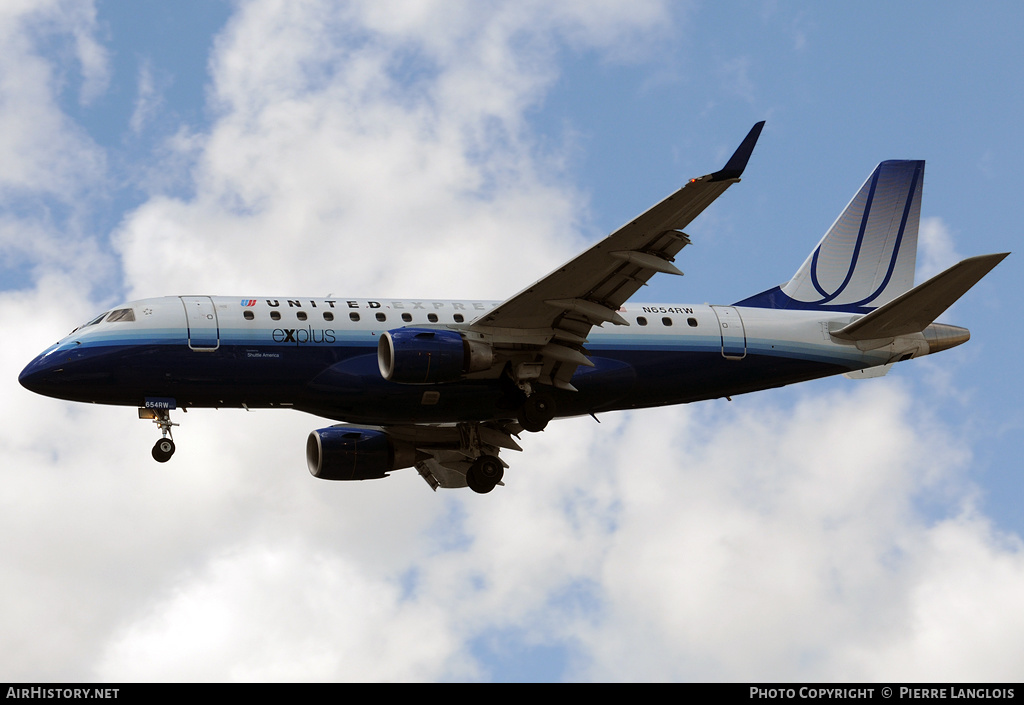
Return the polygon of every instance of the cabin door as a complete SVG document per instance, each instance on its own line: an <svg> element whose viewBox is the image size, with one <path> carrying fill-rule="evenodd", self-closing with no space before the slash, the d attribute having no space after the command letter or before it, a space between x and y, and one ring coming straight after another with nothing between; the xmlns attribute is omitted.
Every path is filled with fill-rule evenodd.
<svg viewBox="0 0 1024 705"><path fill-rule="evenodd" d="M744 326L738 308L727 306L712 306L720 325L722 348L722 355L728 359L743 359L746 355L746 339Z"/></svg>
<svg viewBox="0 0 1024 705"><path fill-rule="evenodd" d="M219 327L216 309L211 298L207 296L200 297L180 297L185 309L188 332L188 344L191 349L197 351L213 351L219 347Z"/></svg>

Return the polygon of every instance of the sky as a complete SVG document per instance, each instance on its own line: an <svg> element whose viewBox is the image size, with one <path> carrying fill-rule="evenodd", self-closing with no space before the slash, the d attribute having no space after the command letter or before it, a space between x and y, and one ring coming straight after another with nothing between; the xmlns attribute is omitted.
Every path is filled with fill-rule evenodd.
<svg viewBox="0 0 1024 705"><path fill-rule="evenodd" d="M719 169L755 121L768 121L743 178L687 229L694 243L676 260L686 277L657 277L636 299L664 303L731 303L787 280L880 160L927 159L917 280L970 255L1018 250L1024 17L1017 3L899 3L389 0L371 2L7 0L0 5L0 320L6 333L0 352L0 529L0 679L16 681L1016 681L1024 671L1024 543L1020 334L1020 253L1010 256L939 320L972 329L968 345L897 366L884 378L854 382L841 377L701 404L558 421L527 437L496 492L432 491L412 469L361 484L319 482L304 468L304 437L324 420L287 411L196 410L175 416L177 454L164 466L149 457L158 431L129 408L78 405L33 395L16 383L22 366L81 322L126 300L181 294L505 299L691 179Z"/></svg>

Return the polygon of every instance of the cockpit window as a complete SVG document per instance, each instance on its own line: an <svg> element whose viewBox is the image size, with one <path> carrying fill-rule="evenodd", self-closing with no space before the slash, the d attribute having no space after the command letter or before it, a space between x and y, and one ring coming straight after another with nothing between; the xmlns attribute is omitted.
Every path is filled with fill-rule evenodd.
<svg viewBox="0 0 1024 705"><path fill-rule="evenodd" d="M99 323L107 316L109 312L104 312L104 313L87 322L80 325L71 331L69 335L74 333L83 328L94 325Z"/></svg>
<svg viewBox="0 0 1024 705"><path fill-rule="evenodd" d="M125 308L123 309L118 309L111 312L107 318L107 322L135 322L134 310L130 308Z"/></svg>

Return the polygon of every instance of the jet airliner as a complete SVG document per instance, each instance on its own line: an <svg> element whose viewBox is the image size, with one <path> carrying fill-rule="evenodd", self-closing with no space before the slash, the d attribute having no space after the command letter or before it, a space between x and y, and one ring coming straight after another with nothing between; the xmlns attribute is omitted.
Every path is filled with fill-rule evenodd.
<svg viewBox="0 0 1024 705"><path fill-rule="evenodd" d="M971 257L914 287L924 161L890 160L878 165L789 282L730 305L643 304L629 300L654 274L681 275L674 258L692 241L683 229L742 176L764 122L756 124L721 170L698 177L556 270L503 302L263 296L173 296L132 301L95 317L40 354L19 376L29 390L61 399L138 407L140 417L157 423L161 435L151 454L163 463L175 452L170 411L191 408L292 408L341 423L310 432L305 449L308 468L316 478L365 481L413 466L433 489L467 487L482 494L505 482L502 450L517 450L521 432L541 432L553 418L717 399L837 374L859 377L881 376L895 363L945 350L969 340L969 330L934 320L1009 253Z"/></svg>

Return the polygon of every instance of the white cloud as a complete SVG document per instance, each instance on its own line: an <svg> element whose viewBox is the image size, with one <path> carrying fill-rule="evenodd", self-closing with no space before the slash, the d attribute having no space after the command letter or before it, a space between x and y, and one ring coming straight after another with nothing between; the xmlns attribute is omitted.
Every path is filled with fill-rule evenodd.
<svg viewBox="0 0 1024 705"><path fill-rule="evenodd" d="M941 218L935 217L921 218L919 230L919 252L916 282L921 283L951 266L963 258L956 250L952 234Z"/></svg>
<svg viewBox="0 0 1024 705"><path fill-rule="evenodd" d="M751 62L748 56L737 56L724 61L719 68L719 72L723 85L727 86L730 93L749 103L754 104L756 95L755 84L750 75L751 71Z"/></svg>
<svg viewBox="0 0 1024 705"><path fill-rule="evenodd" d="M587 619L575 636L592 658L577 676L602 680L892 680L1007 679L1021 668L1021 631L1010 598L1024 579L1024 553L1019 538L999 536L965 504L949 519L931 525L916 506L923 499L948 498L948 486L964 491L964 451L941 429L915 422L909 394L898 385L884 384L799 399L794 406L775 406L769 398L736 400L736 410L714 409L715 402L693 409L658 410L629 416L615 462L620 503L599 576L605 610L598 620ZM982 618L982 614L1001 614L1008 619ZM976 655L991 648L991 660Z"/></svg>
<svg viewBox="0 0 1024 705"><path fill-rule="evenodd" d="M905 546L908 564L901 587L905 590L903 611L889 630L880 630L876 639L846 649L852 671L865 679L881 681L894 680L965 682L1010 682L1023 666L1021 638L1024 621L1017 606L1024 583L1024 548L1018 536L1000 534L985 518L967 510L922 531L914 532Z"/></svg>
<svg viewBox="0 0 1024 705"><path fill-rule="evenodd" d="M138 75L138 93L134 109L128 124L133 133L138 134L142 131L147 123L154 118L163 101L156 87L152 69L150 61L146 60L140 64Z"/></svg>
<svg viewBox="0 0 1024 705"><path fill-rule="evenodd" d="M475 648L514 631L526 644L565 650L569 677L601 680L676 679L1010 679L1021 671L1021 628L1013 605L1024 575L1019 539L1000 535L959 496L973 497L966 440L934 420L897 375L836 391L827 384L695 406L563 421L523 441L526 453L508 455L507 486L487 495L431 491L411 469L372 483L327 483L310 478L303 464L304 435L327 422L293 413L200 410L176 416L178 451L171 463L157 467L148 456L158 431L128 409L66 404L34 396L16 386L13 372L91 312L79 284L111 276L109 268L76 265L78 280L60 275L74 246L27 248L39 271L35 290L0 294L0 318L20 333L1 349L0 474L5 486L1 549L0 659L10 680L386 680L487 679L500 667ZM216 44L212 62L216 117L208 132L177 134L170 169L191 161L196 197L153 196L124 220L117 238L132 295L193 291L505 296L577 250L583 197L559 175L560 154L544 154L534 143L524 114L550 90L559 41L624 57L627 44L665 24L659 3L476 4L309 4L255 2L243 5ZM26 126L39 105L47 117L38 129L84 147L91 157L73 168L57 164L40 138L25 147L20 188L48 193L41 172L77 184L102 157L58 111L50 89L8 119ZM46 79L56 69L18 41L29 69ZM923 499L942 508L938 520L921 509Z"/></svg>
<svg viewBox="0 0 1024 705"><path fill-rule="evenodd" d="M459 665L453 657L462 648L441 606L402 599L400 585L384 576L371 574L339 555L312 553L296 544L274 545L260 542L212 559L200 572L172 588L168 597L155 605L138 622L117 634L98 664L99 680L279 681L294 680L406 681L431 679L448 670L453 677L472 676L472 667Z"/></svg>
<svg viewBox="0 0 1024 705"><path fill-rule="evenodd" d="M560 154L541 155L526 129L524 110L537 104L555 75L551 45L563 34L598 46L609 42L610 26L619 33L651 28L664 12L657 3L640 3L647 11L628 13L603 4L596 13L574 4L552 13L539 4L457 7L448 3L403 4L401 13L386 3L362 5L252 3L244 6L220 39L213 60L213 94L219 113L194 167L198 196L190 201L156 197L128 217L118 237L133 295L144 296L176 288L241 293L271 289L325 293L344 289L352 295L410 295L503 298L573 254L581 245L577 230L586 202L558 179Z"/></svg>
<svg viewBox="0 0 1024 705"><path fill-rule="evenodd" d="M25 279L38 282L63 271L81 277L86 286L109 279L113 262L95 247L96 234L85 232L83 215L89 212L107 177L105 155L73 120L60 110L60 96L67 80L59 63L43 55L38 46L45 41L63 48L69 41L74 47L71 53L80 64L82 100L92 99L103 87L107 70L103 50L95 40L96 22L92 3L56 0L51 2L5 3L0 10L0 138L0 207L0 270L19 270L22 277L13 286L24 286Z"/></svg>
<svg viewBox="0 0 1024 705"><path fill-rule="evenodd" d="M81 130L61 112L58 103L63 78L54 64L39 54L34 42L38 35L72 36L81 68L83 100L91 100L105 84L106 64L101 47L94 38L95 18L92 3L55 0L51 2L7 4L0 12L0 92L3 108L0 112L0 162L5 166L0 173L0 196L42 194L68 200L84 187L93 185L103 174L105 166L104 156Z"/></svg>

